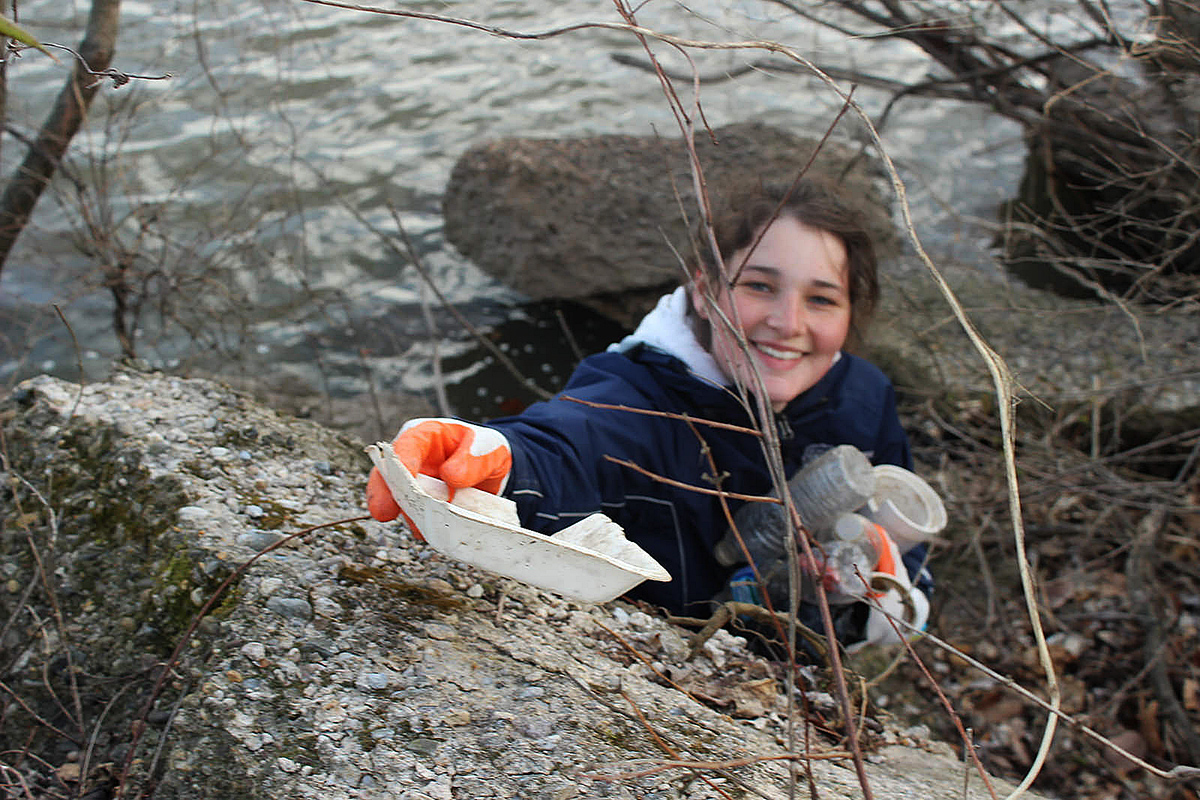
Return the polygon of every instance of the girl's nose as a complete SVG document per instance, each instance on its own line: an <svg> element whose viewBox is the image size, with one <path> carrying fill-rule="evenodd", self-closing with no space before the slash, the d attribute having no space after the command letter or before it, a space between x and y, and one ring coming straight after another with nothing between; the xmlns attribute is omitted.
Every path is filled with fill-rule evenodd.
<svg viewBox="0 0 1200 800"><path fill-rule="evenodd" d="M804 326L804 312L803 299L798 292L780 292L767 319L769 324L783 335L788 336L794 335L802 331Z"/></svg>

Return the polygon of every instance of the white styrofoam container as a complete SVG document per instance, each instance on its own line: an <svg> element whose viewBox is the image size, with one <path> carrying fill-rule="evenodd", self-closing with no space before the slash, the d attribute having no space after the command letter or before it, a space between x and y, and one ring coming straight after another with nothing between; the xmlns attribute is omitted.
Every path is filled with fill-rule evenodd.
<svg viewBox="0 0 1200 800"><path fill-rule="evenodd" d="M414 478L395 456L390 445L379 443L367 447L367 452L383 476L395 500L433 548L455 559L582 602L599 603L612 600L645 580L670 581L672 576L642 549L625 538L623 530L602 514L594 514L550 537L521 527L512 501L471 488L456 491L453 502L447 502L448 489L440 480L424 475Z"/></svg>

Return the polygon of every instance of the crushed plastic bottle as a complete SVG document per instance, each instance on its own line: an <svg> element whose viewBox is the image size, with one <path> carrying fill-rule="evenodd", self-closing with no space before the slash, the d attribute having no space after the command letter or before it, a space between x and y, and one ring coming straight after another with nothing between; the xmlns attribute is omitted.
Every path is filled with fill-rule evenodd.
<svg viewBox="0 0 1200 800"><path fill-rule="evenodd" d="M822 566L821 579L831 603L844 603L857 601L873 593L869 584L872 574L877 568L884 545L882 537L886 534L880 526L859 514L847 513L838 517L827 536L820 537L826 560Z"/></svg>
<svg viewBox="0 0 1200 800"><path fill-rule="evenodd" d="M840 445L829 450L804 467L788 481L789 492L802 521L810 531L824 530L831 527L840 515L862 508L875 492L875 476L871 463L863 453L851 445ZM762 568L784 555L787 527L784 506L774 503L752 502L744 505L733 518L753 561ZM714 554L718 561L727 566L745 562L745 556L731 530L715 547Z"/></svg>

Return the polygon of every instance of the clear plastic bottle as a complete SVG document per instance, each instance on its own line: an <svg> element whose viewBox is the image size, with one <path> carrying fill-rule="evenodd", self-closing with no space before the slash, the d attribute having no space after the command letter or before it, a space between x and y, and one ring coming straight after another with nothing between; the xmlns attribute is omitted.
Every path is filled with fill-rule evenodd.
<svg viewBox="0 0 1200 800"><path fill-rule="evenodd" d="M872 573L876 570L884 543L882 539L884 532L881 527L859 514L849 513L839 516L829 531L820 539L825 555L821 578L831 603L845 603L857 601L871 593L869 583Z"/></svg>
<svg viewBox="0 0 1200 800"><path fill-rule="evenodd" d="M872 465L863 453L851 445L840 445L829 450L805 466L789 480L789 491L802 520L811 532L831 527L839 515L862 507L875 492L875 479ZM752 502L744 505L733 518L753 561L761 568L772 563L784 554L787 527L784 507L779 504ZM714 554L719 562L728 566L744 562L745 557L731 530L715 547Z"/></svg>

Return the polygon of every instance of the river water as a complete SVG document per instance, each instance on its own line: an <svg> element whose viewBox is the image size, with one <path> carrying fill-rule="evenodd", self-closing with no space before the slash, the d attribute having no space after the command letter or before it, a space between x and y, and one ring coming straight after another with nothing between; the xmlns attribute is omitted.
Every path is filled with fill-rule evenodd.
<svg viewBox="0 0 1200 800"><path fill-rule="evenodd" d="M0 278L4 383L44 370L73 379L102 376L119 350L111 329L111 300L94 265L97 253L125 252L152 292L141 314L138 354L157 367L212 370L339 397L410 392L430 394L438 381L462 388L456 411L485 416L494 408L462 397L502 404L505 393L471 380L488 365L451 316L430 306L428 293L395 236L399 219L443 295L512 350L526 354L553 389L568 350L547 334L548 318L458 256L441 238L440 196L456 158L471 145L493 137L673 133L678 130L654 76L615 64L613 54L641 55L641 44L626 32L593 27L538 41L518 41L436 21L383 16L286 0L124 0L115 68L151 78L99 93L88 125L71 146L68 173L43 200ZM1023 150L1017 128L979 108L940 101L902 100L882 135L903 173L924 244L936 256L989 266L988 233L972 219L990 219L1019 179ZM812 60L912 81L929 74L926 56L900 41L852 40L815 27L777 5L751 0L649 1L638 11L641 24L666 33L713 41L767 39L785 43ZM838 111L840 100L810 77L764 72L703 88L702 103L711 125L752 119L819 135ZM425 0L400 7L528 33L584 22L618 22L612 4L598 0ZM32 52L9 66L10 123L21 131L35 130L65 76L64 68ZM88 10L87 0L25 0L20 21L44 41L77 45ZM693 52L702 73L732 68L764 55L755 50ZM585 350L602 345L617 332L601 325L588 334L587 317L573 310ZM864 88L854 95L868 113L879 113L888 95ZM4 175L12 171L21 148L8 136L2 152ZM115 235L83 235L85 218ZM665 64L683 66L682 58L659 46ZM434 341L444 374L433 370ZM542 352L549 337L558 362Z"/></svg>

